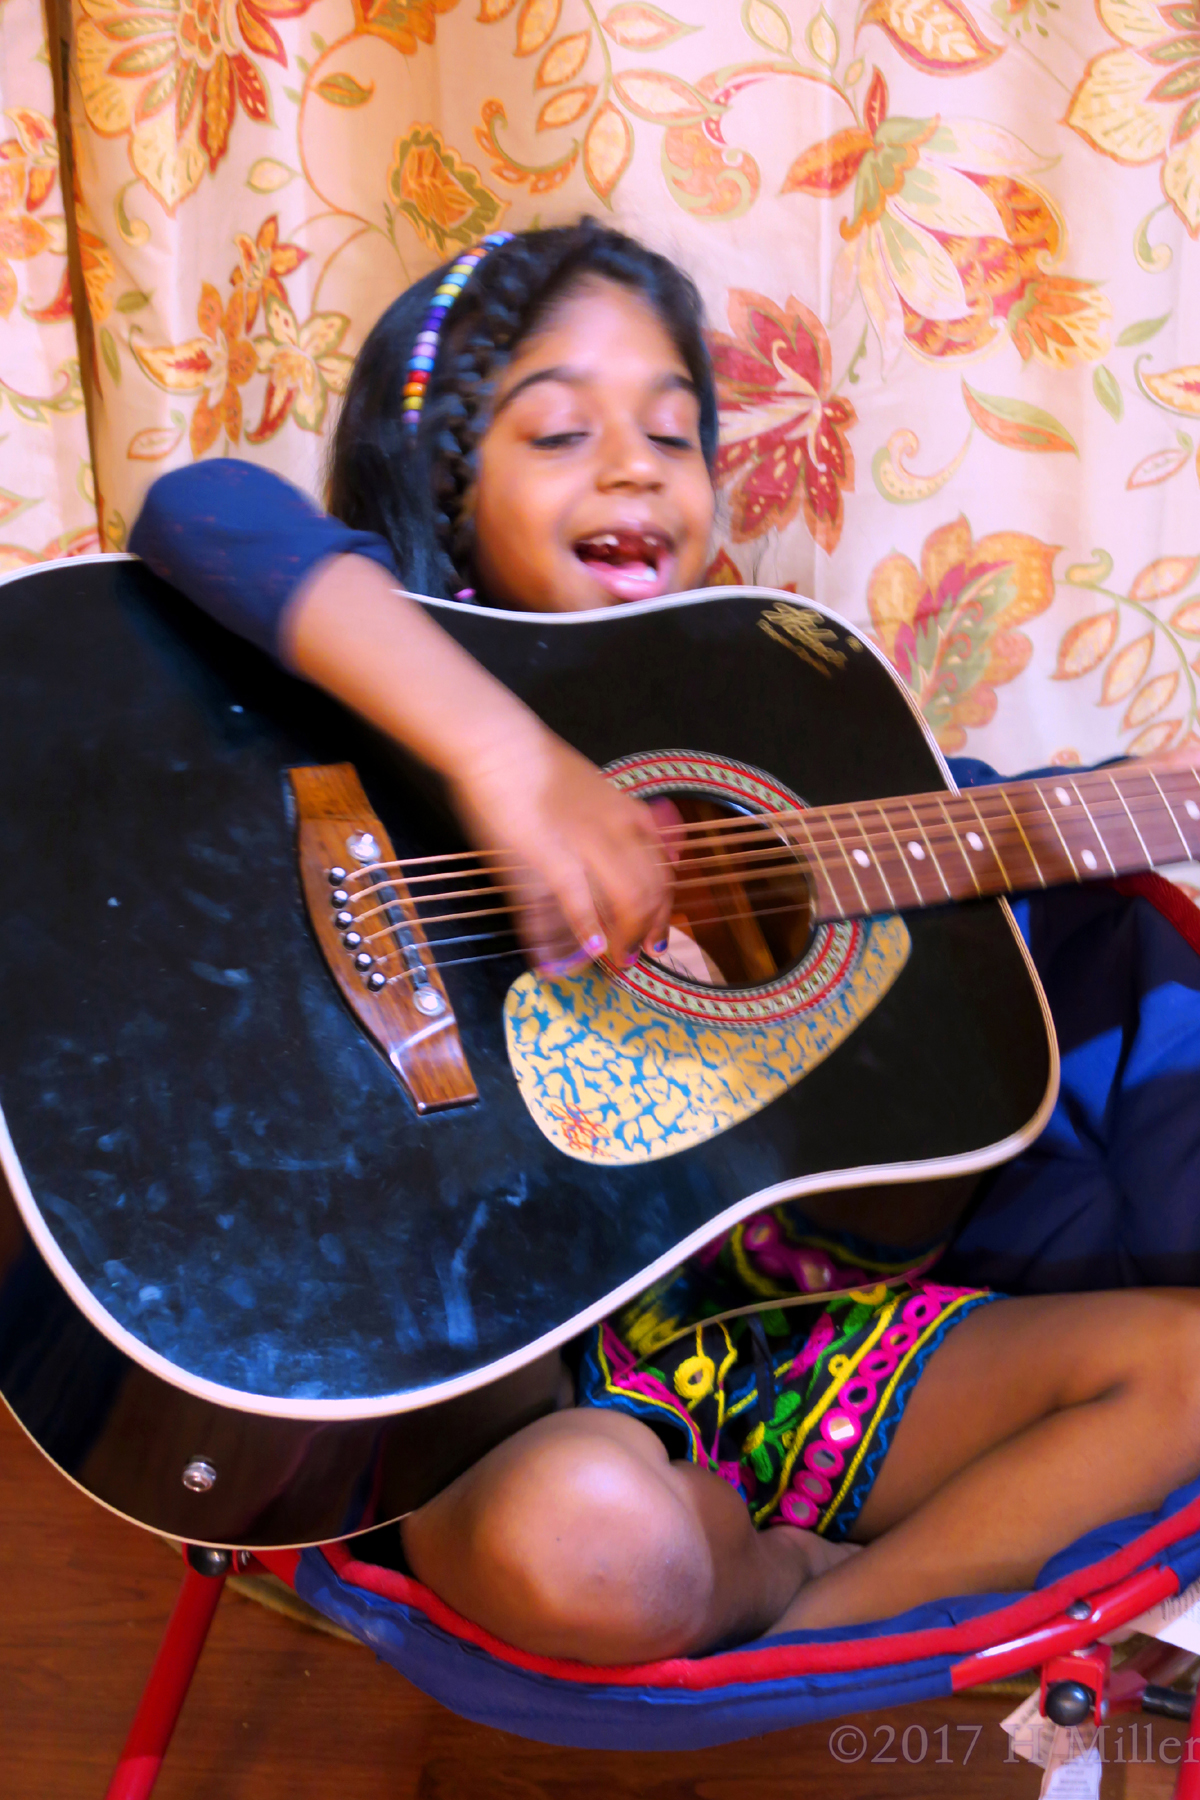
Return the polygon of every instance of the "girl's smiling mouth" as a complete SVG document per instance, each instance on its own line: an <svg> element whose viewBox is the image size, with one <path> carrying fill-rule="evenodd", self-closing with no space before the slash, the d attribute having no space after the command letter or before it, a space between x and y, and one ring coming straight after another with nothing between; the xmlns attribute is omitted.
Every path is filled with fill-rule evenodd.
<svg viewBox="0 0 1200 1800"><path fill-rule="evenodd" d="M621 601L658 597L671 591L676 561L674 541L666 531L647 526L625 525L577 540L573 546L574 553L593 579L615 599Z"/></svg>

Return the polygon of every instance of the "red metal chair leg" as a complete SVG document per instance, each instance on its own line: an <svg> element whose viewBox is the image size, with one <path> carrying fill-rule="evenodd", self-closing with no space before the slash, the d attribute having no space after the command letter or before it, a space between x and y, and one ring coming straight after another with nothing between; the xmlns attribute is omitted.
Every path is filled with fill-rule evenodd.
<svg viewBox="0 0 1200 1800"><path fill-rule="evenodd" d="M226 1551L188 1550L184 1578L119 1761L106 1793L106 1800L149 1800L207 1637L230 1565L230 1555Z"/></svg>
<svg viewBox="0 0 1200 1800"><path fill-rule="evenodd" d="M1200 1692L1198 1692L1191 1718L1188 1736L1184 1745L1181 1764L1174 1791L1174 1800L1200 1800Z"/></svg>

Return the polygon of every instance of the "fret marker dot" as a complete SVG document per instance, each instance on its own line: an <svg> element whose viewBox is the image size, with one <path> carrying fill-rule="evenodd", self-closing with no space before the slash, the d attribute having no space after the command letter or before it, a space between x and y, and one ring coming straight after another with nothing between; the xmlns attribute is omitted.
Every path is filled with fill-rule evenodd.
<svg viewBox="0 0 1200 1800"><path fill-rule="evenodd" d="M918 843L914 841L910 841L906 847L909 853L914 860L919 861L923 860L925 856L924 848Z"/></svg>
<svg viewBox="0 0 1200 1800"><path fill-rule="evenodd" d="M1085 866L1090 870L1095 870L1097 867L1097 859L1093 852L1088 849L1084 849L1081 854Z"/></svg>
<svg viewBox="0 0 1200 1800"><path fill-rule="evenodd" d="M867 852L860 848L856 848L853 852L854 860L862 867L868 867L870 863L870 858Z"/></svg>
<svg viewBox="0 0 1200 1800"><path fill-rule="evenodd" d="M1194 820L1200 820L1200 808L1195 801L1190 800L1185 803L1185 810L1188 816Z"/></svg>
<svg viewBox="0 0 1200 1800"><path fill-rule="evenodd" d="M1071 805L1071 799L1067 790L1061 786L1057 786L1054 790L1055 796L1059 803L1065 807Z"/></svg>
<svg viewBox="0 0 1200 1800"><path fill-rule="evenodd" d="M983 850L983 841L979 834L973 831L966 832L966 840L971 849L977 852Z"/></svg>

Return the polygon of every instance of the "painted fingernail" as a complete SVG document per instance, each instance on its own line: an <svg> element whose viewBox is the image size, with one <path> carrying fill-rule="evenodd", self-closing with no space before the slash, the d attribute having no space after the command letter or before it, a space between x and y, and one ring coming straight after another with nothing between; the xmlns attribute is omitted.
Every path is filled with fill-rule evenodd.
<svg viewBox="0 0 1200 1800"><path fill-rule="evenodd" d="M578 952L566 958L539 965L539 974L553 978L574 974L586 967L590 958Z"/></svg>
<svg viewBox="0 0 1200 1800"><path fill-rule="evenodd" d="M669 941L666 937L652 944L651 949L652 954L661 956L665 954L669 947Z"/></svg>
<svg viewBox="0 0 1200 1800"><path fill-rule="evenodd" d="M595 934L585 941L582 947L588 958L594 959L604 954L607 947L606 940L603 935Z"/></svg>

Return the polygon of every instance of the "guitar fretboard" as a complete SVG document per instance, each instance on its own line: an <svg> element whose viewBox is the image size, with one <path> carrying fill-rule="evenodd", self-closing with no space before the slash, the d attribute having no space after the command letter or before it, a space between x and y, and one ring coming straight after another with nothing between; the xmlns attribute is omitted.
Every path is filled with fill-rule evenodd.
<svg viewBox="0 0 1200 1800"><path fill-rule="evenodd" d="M907 910L983 896L1013 894L1073 882L1106 878L1200 857L1200 773L1136 762L1077 775L1067 768L1045 779L1016 781L952 793L935 793L810 809L788 829L805 855L815 885L817 918L830 919Z"/></svg>

